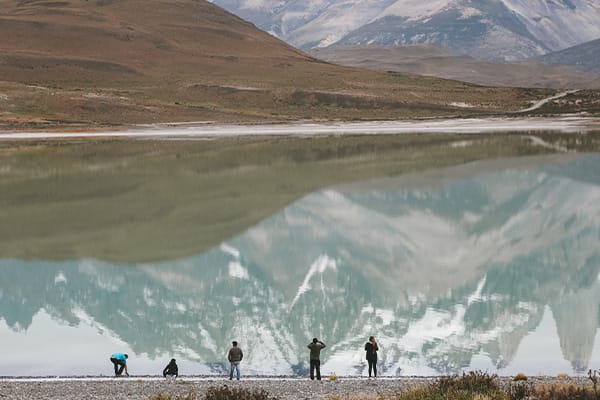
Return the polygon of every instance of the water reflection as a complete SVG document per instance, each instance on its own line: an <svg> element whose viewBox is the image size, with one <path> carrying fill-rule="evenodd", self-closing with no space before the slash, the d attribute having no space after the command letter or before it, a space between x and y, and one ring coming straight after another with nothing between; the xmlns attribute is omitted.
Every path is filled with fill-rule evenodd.
<svg viewBox="0 0 600 400"><path fill-rule="evenodd" d="M109 353L123 349L134 354L131 370L135 373L157 373L172 355L180 359L186 373L220 373L230 341L237 338L244 350L244 372L266 374L298 374L306 371L308 339L319 335L329 346L323 353L323 371L341 374L366 374L363 345L371 333L379 339L381 350L379 368L386 375L433 374L480 368L507 374L516 372L535 373L581 372L598 362L600 239L600 155L493 160L436 171L331 188L312 193L236 237L201 255L165 262L130 266L87 259L59 262L0 259L0 374L110 373Z"/></svg>

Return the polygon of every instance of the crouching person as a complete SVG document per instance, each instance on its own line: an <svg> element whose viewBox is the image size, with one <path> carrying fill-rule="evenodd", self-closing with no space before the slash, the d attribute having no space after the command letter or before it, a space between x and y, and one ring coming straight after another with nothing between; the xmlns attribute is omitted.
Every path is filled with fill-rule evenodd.
<svg viewBox="0 0 600 400"><path fill-rule="evenodd" d="M174 357L164 369L163 372L163 376L166 378L167 382L174 382L176 378L178 375L178 367L175 360Z"/></svg>
<svg viewBox="0 0 600 400"><path fill-rule="evenodd" d="M128 356L127 354L119 353L115 353L111 355L110 360L113 364L114 367L115 377L119 377L122 376L123 371L125 372L126 376L130 376L129 375L127 367L127 362Z"/></svg>

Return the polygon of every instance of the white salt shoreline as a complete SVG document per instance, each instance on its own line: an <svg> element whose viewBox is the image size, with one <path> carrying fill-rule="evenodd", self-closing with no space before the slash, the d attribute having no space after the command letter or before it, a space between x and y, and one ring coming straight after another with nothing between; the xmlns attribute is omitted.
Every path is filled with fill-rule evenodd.
<svg viewBox="0 0 600 400"><path fill-rule="evenodd" d="M389 121L351 122L269 124L261 125L230 125L195 123L182 123L139 125L128 129L118 130L75 132L33 131L29 132L17 131L0 132L0 140L41 140L79 138L83 139L114 138L159 139L175 139L235 137L244 136L305 136L328 135L359 135L425 133L462 133L466 134L504 132L535 132L548 131L570 133L587 132L600 129L600 118L575 116L551 118L505 118Z"/></svg>

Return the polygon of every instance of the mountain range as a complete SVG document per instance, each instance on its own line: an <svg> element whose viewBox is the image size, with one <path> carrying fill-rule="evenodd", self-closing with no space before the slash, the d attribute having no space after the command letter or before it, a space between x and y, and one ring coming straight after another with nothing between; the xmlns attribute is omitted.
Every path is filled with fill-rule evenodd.
<svg viewBox="0 0 600 400"><path fill-rule="evenodd" d="M600 38L600 6L596 0L438 0L425 2L413 0L320 0L305 1L297 0L212 0L217 4L254 23L259 27L295 46L303 48L319 48L334 45L379 45L436 44L458 53L484 59L509 61L528 58L563 49Z"/></svg>
<svg viewBox="0 0 600 400"><path fill-rule="evenodd" d="M570 66L579 70L593 73L600 74L600 64L599 60L600 50L600 39L591 41L562 50L546 54L536 58L541 62L547 65Z"/></svg>
<svg viewBox="0 0 600 400"><path fill-rule="evenodd" d="M582 51L572 48L543 56L539 59L530 59L522 61L504 62L497 62L478 59L469 56L457 54L436 45L428 44L400 46L382 46L372 45L350 46L336 45L309 50L309 53L320 59L337 64L379 70L439 77L488 86L517 87L596 89L600 89L600 74L593 72L600 72L596 60L600 50L595 48L592 41L578 46Z"/></svg>

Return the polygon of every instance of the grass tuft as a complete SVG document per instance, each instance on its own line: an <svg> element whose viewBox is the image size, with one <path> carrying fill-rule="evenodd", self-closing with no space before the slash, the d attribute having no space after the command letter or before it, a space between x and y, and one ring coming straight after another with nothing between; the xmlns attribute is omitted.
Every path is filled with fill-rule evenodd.
<svg viewBox="0 0 600 400"><path fill-rule="evenodd" d="M526 375L522 373L518 373L513 377L513 381L527 381L528 379Z"/></svg>

